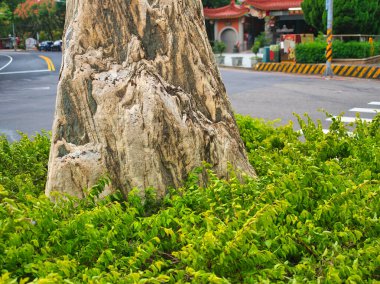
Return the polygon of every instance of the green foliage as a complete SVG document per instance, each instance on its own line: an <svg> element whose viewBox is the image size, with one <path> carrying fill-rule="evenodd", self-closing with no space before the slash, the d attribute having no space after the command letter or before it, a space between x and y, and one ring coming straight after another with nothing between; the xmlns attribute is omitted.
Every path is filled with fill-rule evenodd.
<svg viewBox="0 0 380 284"><path fill-rule="evenodd" d="M35 194L40 194L43 190L45 184L47 171L47 160L49 155L50 141L46 131L41 135L39 134L29 139L26 135L22 134L20 140L16 143L10 143L5 136L0 136L0 185L6 188L11 197L22 196L27 192Z"/></svg>
<svg viewBox="0 0 380 284"><path fill-rule="evenodd" d="M205 7L212 8L216 8L225 6L229 4L230 2L230 0L202 0L203 6Z"/></svg>
<svg viewBox="0 0 380 284"><path fill-rule="evenodd" d="M252 48L252 52L255 54L257 54L261 46L261 42L256 40L253 45Z"/></svg>
<svg viewBox="0 0 380 284"><path fill-rule="evenodd" d="M298 44L297 43L295 51L296 57L296 61L299 63L321 63L326 61L325 53L326 51L326 43L324 42L319 42L315 42ZM334 48L333 51L334 53Z"/></svg>
<svg viewBox="0 0 380 284"><path fill-rule="evenodd" d="M350 42L334 41L333 44L333 55L336 55L338 59L339 58L365 58L370 57L371 46L369 42Z"/></svg>
<svg viewBox="0 0 380 284"><path fill-rule="evenodd" d="M12 24L14 20L13 10L10 8L18 2L20 2L20 0L16 1L13 0L6 3L0 1L0 37L7 38L10 33L11 35L12 31Z"/></svg>
<svg viewBox="0 0 380 284"><path fill-rule="evenodd" d="M213 45L213 50L215 54L221 54L225 51L226 47L226 44L222 41L215 41Z"/></svg>
<svg viewBox="0 0 380 284"><path fill-rule="evenodd" d="M357 42L353 41L349 42L343 42L336 39L333 43L333 58L345 59L349 58L356 59L362 58L366 58L371 56L371 46L369 42ZM326 43L320 40L310 43L305 43L296 45L296 58L297 62L302 63L322 63L326 61L325 53L326 51ZM380 43L375 41L374 46L374 55L380 55Z"/></svg>
<svg viewBox="0 0 380 284"><path fill-rule="evenodd" d="M255 36L255 40L251 50L252 50L253 53L257 54L260 48L261 48L269 44L269 43L266 37L265 33L259 33L261 34L256 37Z"/></svg>
<svg viewBox="0 0 380 284"><path fill-rule="evenodd" d="M237 116L237 122L251 162L260 177L256 179L245 178L242 182L232 170L227 180L218 179L207 167L195 170L181 189L170 190L162 200L156 201L153 189L147 190L146 200L142 200L134 190L130 193L128 202L123 202L118 194L101 200L96 198L108 181L103 179L89 191L88 197L83 200L57 195L55 205L43 195L43 181L38 180L46 173L48 138L38 135L32 142L25 139L10 145L3 139L0 145L0 174L3 178L0 182L0 282L79 283L270 283L278 282L305 283L377 283L380 279L380 182L380 114L372 123L358 122L351 135L338 118L334 118L328 134L323 133L321 124L315 125L308 117L306 122L299 118L303 136L290 125L275 128L273 124L247 117ZM200 181L200 176L206 177L207 185ZM28 177L20 180L17 176Z"/></svg>
<svg viewBox="0 0 380 284"><path fill-rule="evenodd" d="M376 0L359 1L355 0L334 0L334 19L333 32L336 34L380 34L380 2ZM325 8L325 0L304 0L301 5L304 13L306 22L320 31L326 32L327 20L327 12Z"/></svg>
<svg viewBox="0 0 380 284"><path fill-rule="evenodd" d="M64 1L46 1L38 0L40 1L18 0L8 0L4 2L0 1L0 37L8 37L9 34L13 34L13 29L12 24L15 23L15 34L20 38L25 39L29 37L34 37L35 39L38 33L43 32L49 34L45 39L52 40L60 39L62 36L63 28L65 19L66 5Z"/></svg>
<svg viewBox="0 0 380 284"><path fill-rule="evenodd" d="M315 28L318 31L326 33L326 19L325 0L304 0L301 4L302 10L304 14L305 21L311 26Z"/></svg>

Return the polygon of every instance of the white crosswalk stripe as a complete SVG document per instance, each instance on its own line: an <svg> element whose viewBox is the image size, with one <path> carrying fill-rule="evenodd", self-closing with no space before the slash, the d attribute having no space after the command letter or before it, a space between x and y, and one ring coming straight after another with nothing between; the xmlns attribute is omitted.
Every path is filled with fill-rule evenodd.
<svg viewBox="0 0 380 284"><path fill-rule="evenodd" d="M343 123L353 123L358 120L360 120L364 122L372 122L375 115L380 114L380 108L372 107L354 107L348 110L349 112L359 114L359 117L356 117L356 115L352 114L352 116L341 116L340 119ZM380 102L374 101L373 102L369 102L368 105L373 106L380 106ZM328 118L325 120L330 122L339 117L337 116L333 116L333 117ZM324 134L329 132L329 130L327 129L323 129ZM362 116L366 116L367 117L362 117ZM372 115L372 118L368 118L371 117Z"/></svg>
<svg viewBox="0 0 380 284"><path fill-rule="evenodd" d="M360 120L368 122L371 122L372 120L373 119L366 118L362 118L350 117L342 116L341 119L342 122L347 123L355 122L356 120ZM338 116L335 116L332 118L325 119L328 121L332 121L334 117L335 118L338 118Z"/></svg>
<svg viewBox="0 0 380 284"><path fill-rule="evenodd" d="M353 108L348 111L353 112L357 112L361 113L359 112L366 113L380 113L380 109L368 108Z"/></svg>
<svg viewBox="0 0 380 284"><path fill-rule="evenodd" d="M331 131L328 129L322 129L322 130L324 134L327 134ZM353 136L353 132L349 131L345 132L349 135L347 136Z"/></svg>

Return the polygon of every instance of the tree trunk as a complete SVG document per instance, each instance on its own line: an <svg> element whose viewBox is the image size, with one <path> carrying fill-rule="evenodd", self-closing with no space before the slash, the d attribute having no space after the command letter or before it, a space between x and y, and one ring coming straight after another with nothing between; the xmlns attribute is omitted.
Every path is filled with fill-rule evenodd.
<svg viewBox="0 0 380 284"><path fill-rule="evenodd" d="M201 0L85 0L68 0L64 43L64 54L59 85L46 190L48 197L54 190L81 197L85 196L83 189L90 187L103 175L108 174L112 180L109 190L121 189L126 197L131 188L156 187L159 196L163 196L167 187L179 187L190 172L204 161L208 162L219 176L226 176L229 162L235 168L252 176L256 175L247 158L220 75L214 61L214 57L206 36Z"/></svg>

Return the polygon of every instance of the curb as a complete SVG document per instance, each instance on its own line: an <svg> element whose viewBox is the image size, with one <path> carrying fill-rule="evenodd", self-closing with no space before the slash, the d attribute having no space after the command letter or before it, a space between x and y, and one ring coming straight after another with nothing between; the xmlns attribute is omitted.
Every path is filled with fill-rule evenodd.
<svg viewBox="0 0 380 284"><path fill-rule="evenodd" d="M291 73L295 74L318 75L323 75L325 71L326 65L324 64L308 64L286 63L257 63L254 68L256 71L279 72ZM343 65L334 65L333 63L332 67L334 75L339 76L351 77L371 79L380 79L380 67L375 66Z"/></svg>

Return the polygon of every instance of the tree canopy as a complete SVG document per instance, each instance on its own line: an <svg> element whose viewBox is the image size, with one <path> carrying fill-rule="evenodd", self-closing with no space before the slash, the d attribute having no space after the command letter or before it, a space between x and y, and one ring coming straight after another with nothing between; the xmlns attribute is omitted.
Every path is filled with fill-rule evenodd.
<svg viewBox="0 0 380 284"><path fill-rule="evenodd" d="M20 37L28 37L30 36L35 37L37 33L40 33L42 40L47 39L53 40L61 37L64 23L65 13L65 3L63 2L51 0L42 0L38 1L34 0L9 0L0 2L0 38L12 33L12 23L15 24L16 35Z"/></svg>
<svg viewBox="0 0 380 284"><path fill-rule="evenodd" d="M202 0L203 5L204 7L215 8L224 6L229 4L230 2L230 0Z"/></svg>
<svg viewBox="0 0 380 284"><path fill-rule="evenodd" d="M334 17L333 32L336 34L376 34L380 32L380 4L379 0L368 0L364 1L354 0L334 0ZM326 32L327 20L327 12L325 8L325 0L303 0L302 7L304 13L306 22L315 28L319 31Z"/></svg>
<svg viewBox="0 0 380 284"><path fill-rule="evenodd" d="M15 14L24 21L28 21L31 25L37 31L45 31L50 39L54 40L56 36L54 34L54 30L63 30L64 20L65 6L58 4L53 0L40 0L37 2L34 0L27 0L23 3L19 4L15 10Z"/></svg>

